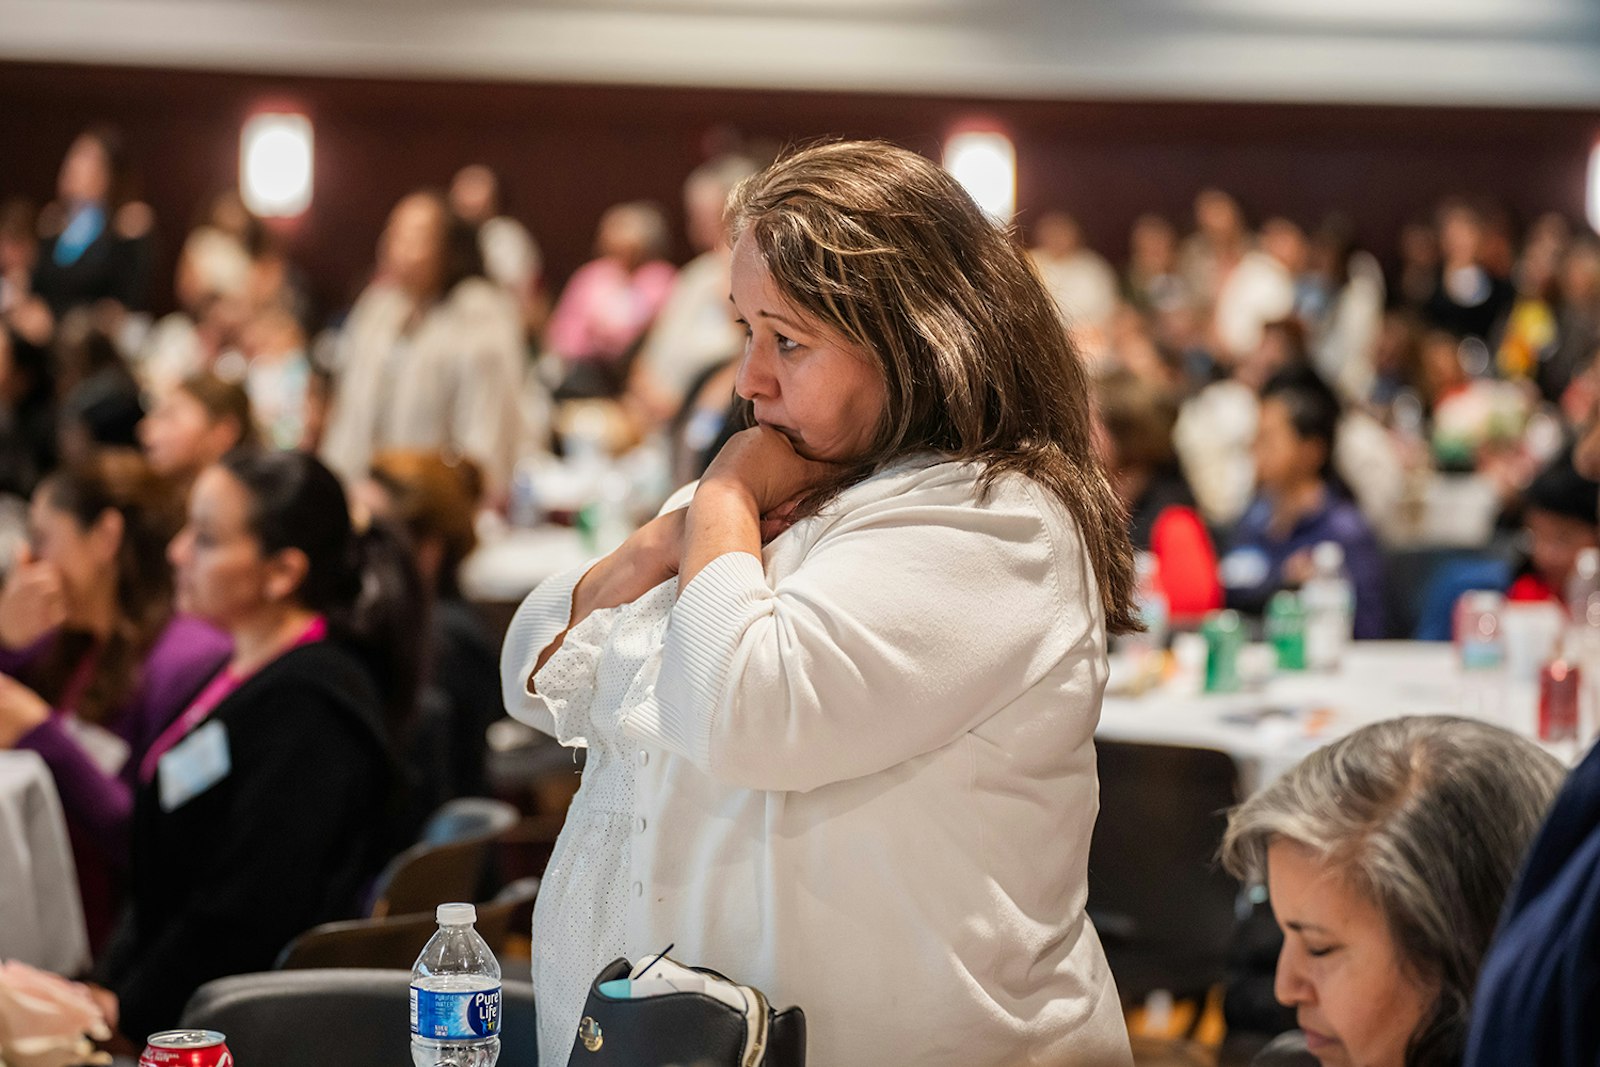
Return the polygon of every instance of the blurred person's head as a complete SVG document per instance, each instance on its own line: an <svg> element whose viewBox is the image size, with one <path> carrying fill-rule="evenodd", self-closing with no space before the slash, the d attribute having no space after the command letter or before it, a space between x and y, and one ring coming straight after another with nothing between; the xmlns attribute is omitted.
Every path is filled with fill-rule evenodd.
<svg viewBox="0 0 1600 1067"><path fill-rule="evenodd" d="M496 216L500 209L500 193L498 177L492 169L482 164L470 164L458 170L451 182L448 196L450 207L459 218L474 226L478 226Z"/></svg>
<svg viewBox="0 0 1600 1067"><path fill-rule="evenodd" d="M1048 258L1057 259L1071 257L1083 247L1083 235L1078 221L1069 213L1058 210L1048 210L1038 218L1033 227L1035 247Z"/></svg>
<svg viewBox="0 0 1600 1067"><path fill-rule="evenodd" d="M1194 208L1195 223L1199 232L1212 241L1220 243L1231 243L1239 240L1243 237L1246 227L1243 211L1236 199L1224 191L1214 188L1202 189L1195 199Z"/></svg>
<svg viewBox="0 0 1600 1067"><path fill-rule="evenodd" d="M1517 281L1519 292L1528 297L1549 299L1558 287L1561 269L1570 239L1570 229L1564 216L1551 212L1540 216L1530 228L1517 267Z"/></svg>
<svg viewBox="0 0 1600 1067"><path fill-rule="evenodd" d="M1179 410L1177 398L1172 392L1127 370L1119 370L1100 377L1096 383L1096 411L1104 436L1104 458L1115 486L1125 505L1132 507L1155 473L1174 467L1177 459L1172 436Z"/></svg>
<svg viewBox="0 0 1600 1067"><path fill-rule="evenodd" d="M1130 232L1130 261L1137 271L1151 275L1167 273L1175 269L1178 239L1175 227L1165 217L1154 214L1143 214L1135 221Z"/></svg>
<svg viewBox="0 0 1600 1067"><path fill-rule="evenodd" d="M1276 919L1285 933L1274 984L1276 999L1294 1009L1310 1051L1327 1067L1453 1067L1463 1056L1475 982L1514 876L1565 774L1560 763L1534 743L1486 723L1440 716L1396 718L1367 726L1313 753L1231 812L1221 852L1225 867L1240 879L1265 880Z"/></svg>
<svg viewBox="0 0 1600 1067"><path fill-rule="evenodd" d="M354 490L354 496L377 519L396 522L405 528L414 546L424 585L439 595L454 596L459 592L458 573L462 563L477 545L475 521L483 491L482 475L475 464L465 457L449 460L434 450L385 450L374 457L368 479Z"/></svg>
<svg viewBox="0 0 1600 1067"><path fill-rule="evenodd" d="M1305 233L1296 223L1281 217L1274 217L1264 222L1260 234L1260 249L1279 262L1292 275L1299 275L1308 268L1310 249Z"/></svg>
<svg viewBox="0 0 1600 1067"><path fill-rule="evenodd" d="M1308 362L1308 342L1305 327L1296 319L1281 319L1263 325L1260 341L1255 350L1235 365L1234 378L1257 391L1261 391L1274 376L1287 369L1305 367Z"/></svg>
<svg viewBox="0 0 1600 1067"><path fill-rule="evenodd" d="M756 173L760 169L752 159L738 155L726 155L706 162L691 172L685 182L683 191L687 233L692 247L699 253L729 245L726 209L729 196L738 183Z"/></svg>
<svg viewBox="0 0 1600 1067"><path fill-rule="evenodd" d="M196 320L203 318L213 302L223 299L238 299L242 297L249 282L252 262L245 245L232 235L208 226L193 230L186 240L179 256L175 282L175 291L179 304Z"/></svg>
<svg viewBox="0 0 1600 1067"><path fill-rule="evenodd" d="M252 257L261 253L268 242L267 232L260 219L251 212L236 189L228 189L219 193L210 200L194 229L211 229L227 235L232 238Z"/></svg>
<svg viewBox="0 0 1600 1067"><path fill-rule="evenodd" d="M114 204L125 176L125 164L122 138L117 132L108 127L96 127L78 134L67 150L58 175L57 192L60 199L68 204Z"/></svg>
<svg viewBox="0 0 1600 1067"><path fill-rule="evenodd" d="M1423 324L1415 314L1392 309L1384 314L1373 352L1374 370L1409 385L1417 383L1421 376ZM1455 343L1451 337L1451 348L1454 353Z"/></svg>
<svg viewBox="0 0 1600 1067"><path fill-rule="evenodd" d="M1563 305L1600 312L1600 242L1592 237L1584 237L1573 242L1562 259L1559 270L1559 291Z"/></svg>
<svg viewBox="0 0 1600 1067"><path fill-rule="evenodd" d="M481 255L475 234L469 226L454 215L442 195L432 191L420 191L404 197L392 211L380 243L379 257L381 274L419 303L426 303L448 294L461 280L482 273Z"/></svg>
<svg viewBox="0 0 1600 1067"><path fill-rule="evenodd" d="M1289 369L1274 377L1263 390L1257 434L1253 450L1260 489L1270 497L1281 497L1315 482L1326 482L1332 477L1335 442L1340 414L1339 402L1333 392L1308 369Z"/></svg>
<svg viewBox="0 0 1600 1067"><path fill-rule="evenodd" d="M1451 393L1466 385L1470 380L1461 358L1461 340L1456 336L1444 330L1430 330L1422 337L1419 354L1422 387L1430 406L1438 403Z"/></svg>
<svg viewBox="0 0 1600 1067"><path fill-rule="evenodd" d="M1438 264L1440 256L1440 244L1438 231L1427 222L1412 221L1402 226L1398 243L1401 259L1406 266L1421 268L1431 268Z"/></svg>
<svg viewBox="0 0 1600 1067"><path fill-rule="evenodd" d="M392 529L377 523L358 533L352 522L346 495L336 475L307 452L238 451L202 472L189 497L188 520L167 553L174 568L178 607L235 634L258 633L304 612L325 616L331 633L361 652L384 696L392 727L398 727L412 712L420 662L423 600L410 550Z"/></svg>
<svg viewBox="0 0 1600 1067"><path fill-rule="evenodd" d="M602 215L596 234L596 249L599 255L616 261L630 271L648 262L662 259L667 255L669 240L666 219L659 207L645 200L614 205Z"/></svg>
<svg viewBox="0 0 1600 1067"><path fill-rule="evenodd" d="M1583 476L1575 469L1573 449L1567 448L1558 453L1534 478L1523 494L1523 526L1526 532L1529 563L1540 579L1558 595L1563 595L1579 555L1584 549L1600 546L1600 484Z"/></svg>
<svg viewBox="0 0 1600 1067"><path fill-rule="evenodd" d="M171 488L131 451L108 449L46 476L34 492L29 511L30 558L54 569L61 579L66 609L65 630L93 636L101 649L94 676L74 710L92 723L102 721L124 699L141 660L172 613L172 582L165 552L181 521L181 509ZM83 650L82 642L72 642L57 655L50 654L41 672L41 692L59 697Z"/></svg>
<svg viewBox="0 0 1600 1067"><path fill-rule="evenodd" d="M203 371L184 380L166 392L139 424L138 436L149 464L161 475L190 481L203 470L236 448L254 446L257 439L248 395L242 386Z"/></svg>
<svg viewBox="0 0 1600 1067"><path fill-rule="evenodd" d="M30 275L34 267L38 256L37 213L31 203L21 199L10 199L0 206L0 278L17 274Z"/></svg>
<svg viewBox="0 0 1600 1067"><path fill-rule="evenodd" d="M1029 476L1057 497L1077 520L1098 579L1109 630L1117 633L1131 626L1132 553L1123 512L1093 447L1089 384L1083 362L1060 326L1055 305L1023 252L946 171L920 155L884 142L815 145L780 160L736 189L730 208L735 239L732 274L734 302L749 333L735 385L757 422L783 432L802 456L842 463L841 472L799 501L795 515L813 513L836 494L900 458L929 451L982 465L993 477L1009 471Z"/></svg>
<svg viewBox="0 0 1600 1067"><path fill-rule="evenodd" d="M18 336L4 325L0 325L0 406L14 413L26 406L50 403L54 393L48 349L34 344Z"/></svg>
<svg viewBox="0 0 1600 1067"><path fill-rule="evenodd" d="M1485 232L1484 222L1481 213L1465 200L1451 199L1440 206L1437 216L1440 249L1447 266L1463 266L1477 263L1480 259Z"/></svg>

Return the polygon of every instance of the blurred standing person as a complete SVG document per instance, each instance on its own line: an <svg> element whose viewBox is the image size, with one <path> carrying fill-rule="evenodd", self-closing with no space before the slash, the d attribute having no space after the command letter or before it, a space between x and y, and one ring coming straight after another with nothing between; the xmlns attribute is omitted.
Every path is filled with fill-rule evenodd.
<svg viewBox="0 0 1600 1067"><path fill-rule="evenodd" d="M1542 394L1550 402L1559 402L1572 383L1592 364L1600 338L1600 243L1592 234L1575 239L1561 259L1555 281L1555 309L1553 335L1542 352L1535 376Z"/></svg>
<svg viewBox="0 0 1600 1067"><path fill-rule="evenodd" d="M1516 380L1533 378L1543 357L1556 338L1555 310L1558 303L1558 282L1570 237L1565 219L1558 214L1551 213L1541 217L1530 229L1522 254L1513 272L1515 299L1496 351L1496 362L1501 376Z"/></svg>
<svg viewBox="0 0 1600 1067"><path fill-rule="evenodd" d="M1484 264L1485 224L1480 212L1465 200L1453 199L1442 204L1437 214L1439 238L1442 259L1435 288L1424 309L1429 320L1434 326L1460 336L1488 340L1510 309L1515 294L1507 280L1492 273Z"/></svg>
<svg viewBox="0 0 1600 1067"><path fill-rule="evenodd" d="M14 564L0 593L0 747L36 751L51 769L68 823L93 948L103 949L118 910L129 859L129 833L136 769L149 747L228 657L229 641L205 623L173 613L171 572L163 556L178 525L182 507L168 486L134 455L105 453L86 466L60 470L42 482L29 510L30 545Z"/></svg>
<svg viewBox="0 0 1600 1067"><path fill-rule="evenodd" d="M1179 250L1179 271L1190 293L1200 307L1209 310L1215 302L1222 284L1233 268L1251 247L1251 239L1241 206L1231 195L1216 188L1206 188L1197 195L1193 206L1197 230L1183 241Z"/></svg>
<svg viewBox="0 0 1600 1067"><path fill-rule="evenodd" d="M665 259L668 246L667 224L660 209L647 201L615 205L602 215L596 238L597 257L578 269L569 281L550 319L545 346L560 359L565 369L564 393L580 396L615 396L621 392L627 371L626 362L663 307L677 273Z"/></svg>
<svg viewBox="0 0 1600 1067"><path fill-rule="evenodd" d="M367 475L373 453L389 446L439 449L470 456L484 471L492 496L504 493L524 441L519 401L526 363L518 314L506 294L482 276L475 233L453 216L441 194L420 191L403 198L392 213L380 243L378 277L363 293L351 312L341 342L337 385L321 449L325 461L351 485Z"/></svg>
<svg viewBox="0 0 1600 1067"><path fill-rule="evenodd" d="M135 359L135 369L144 388L160 396L189 376L211 368L221 354L233 346L247 312L246 301L252 262L246 247L232 234L205 225L190 232L179 255L173 286L179 308L158 319L146 336Z"/></svg>
<svg viewBox="0 0 1600 1067"><path fill-rule="evenodd" d="M456 216L475 229L486 276L506 290L517 304L526 338L538 337L550 312L550 300L542 284L544 264L540 247L527 228L520 221L503 213L501 183L496 172L484 164L470 164L460 169L452 180L449 191L450 205Z"/></svg>
<svg viewBox="0 0 1600 1067"><path fill-rule="evenodd" d="M1213 326L1218 354L1230 363L1248 357L1260 345L1266 324L1290 318L1296 310L1296 276L1304 268L1306 252L1304 234L1294 223L1282 218L1273 218L1262 227L1259 249L1246 252L1226 274L1217 293L1213 316Z"/></svg>
<svg viewBox="0 0 1600 1067"><path fill-rule="evenodd" d="M11 199L0 205L0 325L9 325L35 344L43 344L48 338L49 314L43 305L31 299L33 295L33 276L37 265L39 246L37 231L36 212L32 204L22 199ZM27 307L31 302L36 305L32 310L33 325L29 328ZM22 312L22 320L18 322L13 319L17 312Z"/></svg>
<svg viewBox="0 0 1600 1067"><path fill-rule="evenodd" d="M1144 214L1136 220L1130 232L1130 258L1123 280L1123 291L1129 302L1143 312L1151 313L1188 299L1188 293L1183 279L1178 271L1178 234L1169 220L1157 214Z"/></svg>
<svg viewBox="0 0 1600 1067"><path fill-rule="evenodd" d="M1118 303L1118 286L1115 272L1104 258L1085 245L1080 225L1074 217L1064 211L1050 210L1041 215L1034 226L1034 246L1028 253L1075 341L1090 350L1091 360L1103 350L1111 320Z"/></svg>
<svg viewBox="0 0 1600 1067"><path fill-rule="evenodd" d="M673 417L690 397L691 385L714 367L737 357L744 335L735 322L728 296L731 254L724 208L733 187L758 169L753 161L740 156L724 156L701 165L684 182L684 200L688 237L698 255L678 272L670 293L644 343L628 381L628 398L646 425L660 425Z"/></svg>
<svg viewBox="0 0 1600 1067"><path fill-rule="evenodd" d="M1398 237L1399 267L1394 290L1398 304L1408 310L1423 316L1438 287L1440 256L1439 238L1436 230L1430 223L1423 221L1410 221L1403 226Z"/></svg>
<svg viewBox="0 0 1600 1067"><path fill-rule="evenodd" d="M34 290L57 321L72 308L109 302L115 310L144 310L153 263L154 217L147 204L129 199L129 174L122 137L109 127L97 127L81 133L70 145L59 172L56 200L41 213L40 226L45 237L34 278Z"/></svg>

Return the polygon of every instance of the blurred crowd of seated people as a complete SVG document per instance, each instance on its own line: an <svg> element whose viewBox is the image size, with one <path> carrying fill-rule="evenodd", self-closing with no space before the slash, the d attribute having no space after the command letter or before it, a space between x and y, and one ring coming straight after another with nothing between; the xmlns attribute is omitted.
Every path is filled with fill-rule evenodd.
<svg viewBox="0 0 1600 1067"><path fill-rule="evenodd" d="M209 714L238 717L237 742L248 743L255 685L303 686L340 712L344 741L371 749L363 774L397 796L334 899L250 902L286 909L252 956L216 966L271 965L268 941L355 908L354 891L432 804L486 789L484 730L500 713L493 636L467 601L459 571L495 514L505 516L522 462L561 451L565 411L601 409L611 448L654 447L664 489L694 479L744 416L732 388L745 337L730 308L724 201L765 155L721 154L684 176L682 210L693 259L675 266L667 212L645 199L614 205L597 220L594 256L565 281L549 277L530 225L506 212L497 175L472 161L394 204L376 244L367 279L310 279L233 192L198 204L188 231L136 199L130 153L115 129L97 126L67 145L55 190L0 188L0 748L35 749L57 775L98 952L121 945L114 981L145 972L182 984L201 975L162 972L165 932L209 929L193 917L145 914L136 929L116 919L140 883L138 843L164 840L159 766ZM1197 617L1225 605L1258 612L1275 591L1304 582L1317 544L1338 541L1354 586L1357 637L1412 636L1387 613L1392 554L1443 542L1496 560L1492 581L1516 598L1561 600L1580 549L1597 544L1596 485L1574 467L1573 440L1600 406L1600 240L1574 221L1548 214L1521 226L1493 205L1452 197L1404 228L1390 269L1354 243L1357 216L1254 218L1226 191L1201 190L1187 220L1146 213L1131 224L1126 262L1114 264L1088 246L1082 224L1059 208L1023 214L1017 228L1097 384L1100 440L1140 547L1154 556L1175 617ZM402 619L417 643L412 684L386 671L371 646ZM329 674L267 667L326 641ZM156 239L178 250L170 300L157 298ZM142 1021L171 1023L172 990L139 1006ZM316 308L312 293L360 290L350 308ZM307 507L348 511L349 522L301 521ZM279 754L263 748L255 765L269 790ZM272 829L241 819L239 833Z"/></svg>

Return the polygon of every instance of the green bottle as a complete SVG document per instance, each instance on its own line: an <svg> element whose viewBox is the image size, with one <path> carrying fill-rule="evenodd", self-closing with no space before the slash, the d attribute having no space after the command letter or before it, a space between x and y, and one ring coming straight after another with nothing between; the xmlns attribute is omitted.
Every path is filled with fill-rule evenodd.
<svg viewBox="0 0 1600 1067"><path fill-rule="evenodd" d="M1202 625L1201 632L1206 640L1208 653L1206 662L1205 691L1209 693L1229 693L1239 690L1238 656L1245 639L1242 621L1238 613L1232 610L1221 610L1208 615Z"/></svg>
<svg viewBox="0 0 1600 1067"><path fill-rule="evenodd" d="M1267 640L1276 651L1278 669L1284 671L1300 671L1306 669L1305 648L1305 611L1297 593L1285 589L1273 595L1268 604L1265 622Z"/></svg>

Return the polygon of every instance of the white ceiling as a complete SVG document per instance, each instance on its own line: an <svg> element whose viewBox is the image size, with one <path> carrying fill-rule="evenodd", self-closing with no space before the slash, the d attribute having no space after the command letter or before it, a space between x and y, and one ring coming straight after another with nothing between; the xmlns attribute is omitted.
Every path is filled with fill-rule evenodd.
<svg viewBox="0 0 1600 1067"><path fill-rule="evenodd" d="M874 91L1037 97L1131 97L1600 107L1600 0L0 0L0 58L305 73Z"/></svg>

